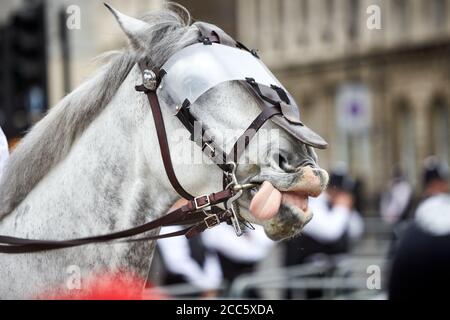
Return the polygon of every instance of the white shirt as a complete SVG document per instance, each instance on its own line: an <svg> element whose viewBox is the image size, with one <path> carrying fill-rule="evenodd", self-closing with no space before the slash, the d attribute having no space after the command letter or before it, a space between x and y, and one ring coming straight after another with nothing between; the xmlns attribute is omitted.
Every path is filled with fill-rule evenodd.
<svg viewBox="0 0 450 320"><path fill-rule="evenodd" d="M389 191L382 196L381 203L381 215L384 221L388 223L392 224L398 221L401 215L406 208L412 196L413 192L412 188L407 181L400 181L393 184Z"/></svg>
<svg viewBox="0 0 450 320"><path fill-rule="evenodd" d="M268 238L265 233L263 227L255 225L255 230L247 230L245 234L240 237L237 237L233 227L226 224L222 224L210 230L207 230L202 234L205 246L212 250L219 252L228 258L237 262L246 263L255 263L260 261L266 257L270 249L274 246L275 242Z"/></svg>
<svg viewBox="0 0 450 320"><path fill-rule="evenodd" d="M203 268L192 258L188 240L182 236L175 237L157 240L166 268L171 272L182 275L186 278L189 283L204 290L213 290L218 288L221 284L223 278L219 259L216 254L208 253L206 255ZM183 228L179 226L170 226L161 229L161 234L164 234L179 231Z"/></svg>
<svg viewBox="0 0 450 320"><path fill-rule="evenodd" d="M436 236L444 236L450 234L450 195L443 193L431 197L426 200L421 204L419 206L415 214L415 219L419 226L424 230Z"/></svg>
<svg viewBox="0 0 450 320"><path fill-rule="evenodd" d="M309 198L309 206L313 214L312 220L305 226L303 233L322 243L331 243L337 240L343 236L345 232L348 232L351 239L356 239L360 237L364 230L364 224L363 220L358 212L343 206L336 206L330 209L328 205L328 201L329 197L326 193L322 193L318 198Z"/></svg>
<svg viewBox="0 0 450 320"><path fill-rule="evenodd" d="M7 140L0 126L0 179L1 179L4 168L5 168L8 157L9 157L8 144Z"/></svg>

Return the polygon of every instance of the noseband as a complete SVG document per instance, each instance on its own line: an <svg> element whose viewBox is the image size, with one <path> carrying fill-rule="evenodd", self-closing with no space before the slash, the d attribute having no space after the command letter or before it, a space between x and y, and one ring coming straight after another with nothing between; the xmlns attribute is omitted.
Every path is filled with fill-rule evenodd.
<svg viewBox="0 0 450 320"><path fill-rule="evenodd" d="M213 138L208 136L205 127L201 126L201 137L196 137L194 133L194 127L197 121L190 111L190 105L195 102L185 98L176 109L176 116L190 133L192 139L201 149L223 172L223 190L209 194L197 196L192 195L182 187L175 173L170 153L166 130L158 97L159 90L166 77L170 76L171 69L165 70L164 66L159 70L153 70L146 61L140 61L139 66L142 73L143 85L136 86L136 90L146 95L150 105L155 125L164 167L169 180L174 190L183 198L188 200L186 204L162 217L137 227L105 235L61 241L35 240L4 236L0 236L0 253L26 253L53 250L78 246L95 243L103 243L122 239L121 242L132 242L158 239L182 235L191 238L224 222L231 224L238 236L243 234L242 227L248 224L239 216L237 201L242 195L245 190L255 186L251 184L240 184L236 176L237 162L241 155L257 132L268 120L278 116L278 121L285 121L284 127L293 134L299 130L290 128L294 124L301 127L302 132L298 137L299 141L308 140L310 145L321 147L321 141L309 132L299 120L299 116L295 114L296 105L291 105L291 100L284 88L276 84L270 84L269 90L253 78L245 77L244 81L255 95L262 101L261 107L262 111L238 139L228 154L217 145ZM245 51L248 58L259 59L255 51L251 51L241 44L233 40L221 30L204 23L196 23L202 35L194 50L199 50L198 46L226 46ZM173 233L129 239L133 237L161 227L172 225L186 225L185 229ZM305 139L304 132L310 135ZM181 51L191 48L187 47ZM209 88L205 86L204 91ZM222 204L224 208L218 207Z"/></svg>

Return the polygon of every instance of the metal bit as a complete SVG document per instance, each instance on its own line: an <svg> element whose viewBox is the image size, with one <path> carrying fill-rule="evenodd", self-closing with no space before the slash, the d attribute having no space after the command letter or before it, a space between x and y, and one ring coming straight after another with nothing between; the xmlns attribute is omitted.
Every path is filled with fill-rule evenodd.
<svg viewBox="0 0 450 320"><path fill-rule="evenodd" d="M226 209L230 211L230 213L232 213L231 221L234 228L235 232L238 237L242 236L244 233L241 227L240 228L240 223L237 215L234 203L236 201L242 196L243 192L242 188L232 197L228 200L225 204Z"/></svg>

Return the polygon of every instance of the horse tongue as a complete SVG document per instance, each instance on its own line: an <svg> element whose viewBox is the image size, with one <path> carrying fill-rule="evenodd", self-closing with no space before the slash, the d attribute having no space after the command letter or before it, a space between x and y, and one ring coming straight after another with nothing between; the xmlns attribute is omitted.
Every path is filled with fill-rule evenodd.
<svg viewBox="0 0 450 320"><path fill-rule="evenodd" d="M260 188L253 198L250 204L250 211L252 215L261 220L268 220L275 216L279 210L281 203L282 198L282 194L276 189L273 186L269 181L265 181Z"/></svg>

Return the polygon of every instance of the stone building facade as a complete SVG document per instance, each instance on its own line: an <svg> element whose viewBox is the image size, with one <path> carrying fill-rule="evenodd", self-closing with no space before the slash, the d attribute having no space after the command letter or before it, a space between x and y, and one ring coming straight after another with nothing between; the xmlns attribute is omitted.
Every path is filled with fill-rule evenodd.
<svg viewBox="0 0 450 320"><path fill-rule="evenodd" d="M323 166L330 168L341 162L345 162L353 174L363 179L369 196L384 189L395 165L400 165L414 184L420 186L420 175L423 159L433 153L448 163L450 154L450 0L322 0L244 0L236 2L237 22L237 37L252 47L259 48L263 59L296 97L301 106L301 113L306 123L325 137L330 143L329 150L319 152ZM349 115L346 124L339 101L341 91L348 86L364 90L369 118ZM362 129L352 132L344 127L356 126L352 121L365 123ZM379 29L372 29L374 19L379 19Z"/></svg>

